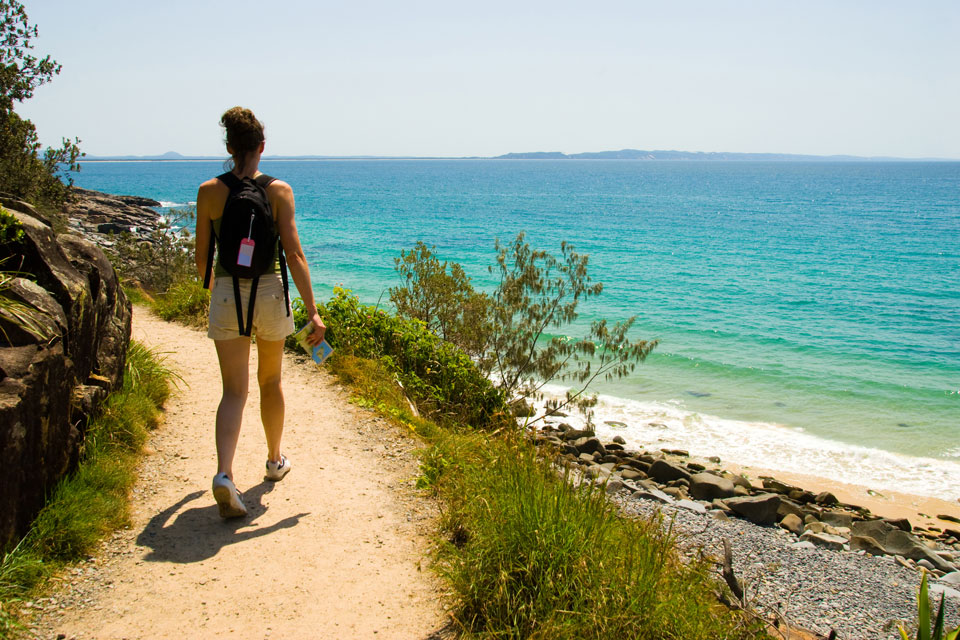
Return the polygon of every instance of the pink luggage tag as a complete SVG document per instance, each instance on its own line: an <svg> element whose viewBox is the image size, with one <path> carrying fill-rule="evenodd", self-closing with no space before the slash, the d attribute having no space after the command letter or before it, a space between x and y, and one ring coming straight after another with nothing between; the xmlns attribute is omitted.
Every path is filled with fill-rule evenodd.
<svg viewBox="0 0 960 640"><path fill-rule="evenodd" d="M254 253L255 241L251 239L252 233L252 228L254 221L254 215L251 214L250 221L250 225L247 238L241 240L237 261L238 266L246 267L250 267L252 263L252 258Z"/></svg>
<svg viewBox="0 0 960 640"><path fill-rule="evenodd" d="M254 252L255 242L249 238L241 240L237 261L238 266L250 267L252 263L252 259Z"/></svg>

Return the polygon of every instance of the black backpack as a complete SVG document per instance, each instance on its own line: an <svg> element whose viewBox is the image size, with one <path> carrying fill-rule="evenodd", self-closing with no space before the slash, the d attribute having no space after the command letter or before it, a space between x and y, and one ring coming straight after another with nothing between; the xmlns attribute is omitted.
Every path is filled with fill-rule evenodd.
<svg viewBox="0 0 960 640"><path fill-rule="evenodd" d="M272 209L265 189L276 179L261 173L257 178L237 178L231 171L216 177L230 189L221 220L219 237L214 231L211 223L211 235L215 237L219 263L232 277L239 331L240 336L251 336L253 314L259 277L272 269L275 262L275 246L278 253L287 315L290 315L288 282L285 258L275 227ZM247 322L244 324L239 284L239 278L252 280L247 312ZM213 267L214 244L210 241L203 288L208 288Z"/></svg>

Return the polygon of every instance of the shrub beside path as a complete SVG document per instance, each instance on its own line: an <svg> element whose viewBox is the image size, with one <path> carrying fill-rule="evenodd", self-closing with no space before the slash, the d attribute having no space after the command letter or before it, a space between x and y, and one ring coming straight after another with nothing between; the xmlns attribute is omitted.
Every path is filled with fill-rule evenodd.
<svg viewBox="0 0 960 640"><path fill-rule="evenodd" d="M209 488L215 470L214 417L221 390L214 345L201 331L157 319L145 309L135 308L133 337L166 355L168 364L185 380L167 403L164 423L152 434L132 497L131 527L112 536L97 555L67 573L49 599L38 600L37 637L98 638L230 637L235 638L399 638L417 640L439 637L446 620L439 602L440 582L427 567L428 544L437 507L414 491L417 442L372 413L348 403L348 394L332 377L301 356L285 354L283 383L287 404L284 449L294 468L281 483L263 481L265 446L259 415L255 346L251 351L251 386L233 473L251 514L245 520L221 521Z"/></svg>

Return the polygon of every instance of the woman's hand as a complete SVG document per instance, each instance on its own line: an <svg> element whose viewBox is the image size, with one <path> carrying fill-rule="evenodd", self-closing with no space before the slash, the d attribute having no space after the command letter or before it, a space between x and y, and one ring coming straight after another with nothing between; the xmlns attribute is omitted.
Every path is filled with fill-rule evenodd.
<svg viewBox="0 0 960 640"><path fill-rule="evenodd" d="M315 311L307 321L313 325L313 331L307 336L306 340L311 347L315 347L320 344L324 337L326 328L319 315Z"/></svg>

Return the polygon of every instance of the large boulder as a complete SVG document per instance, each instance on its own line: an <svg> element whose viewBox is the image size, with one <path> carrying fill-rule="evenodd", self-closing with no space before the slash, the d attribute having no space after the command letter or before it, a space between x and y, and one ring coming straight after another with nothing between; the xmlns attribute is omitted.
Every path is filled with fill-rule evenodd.
<svg viewBox="0 0 960 640"><path fill-rule="evenodd" d="M847 542L845 538L841 536L827 533L818 533L811 531L807 531L800 536L800 540L813 543L815 545L824 548L835 550L842 550Z"/></svg>
<svg viewBox="0 0 960 640"><path fill-rule="evenodd" d="M0 244L0 256L5 269L19 271L31 277L13 279L4 293L7 298L19 303L33 323L29 329L9 313L0 311L0 487L0 548L23 535L53 487L77 460L90 411L95 409L97 401L120 384L130 332L131 310L111 265L101 251L84 238L64 235L57 237L50 226L30 213L9 209L23 231L22 240Z"/></svg>
<svg viewBox="0 0 960 640"><path fill-rule="evenodd" d="M832 510L823 510L819 519L825 523L835 527L851 527L854 520L853 516L851 514L840 511Z"/></svg>
<svg viewBox="0 0 960 640"><path fill-rule="evenodd" d="M730 498L724 501L733 511L742 517L756 524L765 525L775 525L778 520L778 509L780 505L780 498L777 494L766 493L755 496Z"/></svg>
<svg viewBox="0 0 960 640"><path fill-rule="evenodd" d="M707 472L702 472L692 476L690 482L690 494L695 498L699 500L711 501L717 498L726 498L734 496L734 485L732 481Z"/></svg>
<svg viewBox="0 0 960 640"><path fill-rule="evenodd" d="M856 551L861 550L873 555L881 556L882 555L886 555L886 552L880 544L873 538L869 536L853 535L850 539L849 543L850 549Z"/></svg>
<svg viewBox="0 0 960 640"><path fill-rule="evenodd" d="M606 455L606 451L599 439L592 437L582 437L572 442L573 446L582 454L585 453L590 454L599 453L601 456Z"/></svg>
<svg viewBox="0 0 960 640"><path fill-rule="evenodd" d="M592 438L596 435L593 429L578 430L574 429L568 429L562 433L561 438L570 441L582 438Z"/></svg>
<svg viewBox="0 0 960 640"><path fill-rule="evenodd" d="M861 549L867 546L880 548L888 555L897 555L917 561L926 559L937 569L946 573L954 571L958 568L940 556L921 542L913 535L882 520L853 522L851 529L853 536L863 538L871 538L873 541L858 541L858 543L869 542L869 545L862 545Z"/></svg>
<svg viewBox="0 0 960 640"><path fill-rule="evenodd" d="M681 466L662 459L658 459L653 462L648 472L647 472L650 477L661 483L667 483L672 481L681 479L691 481L691 475L686 469Z"/></svg>

